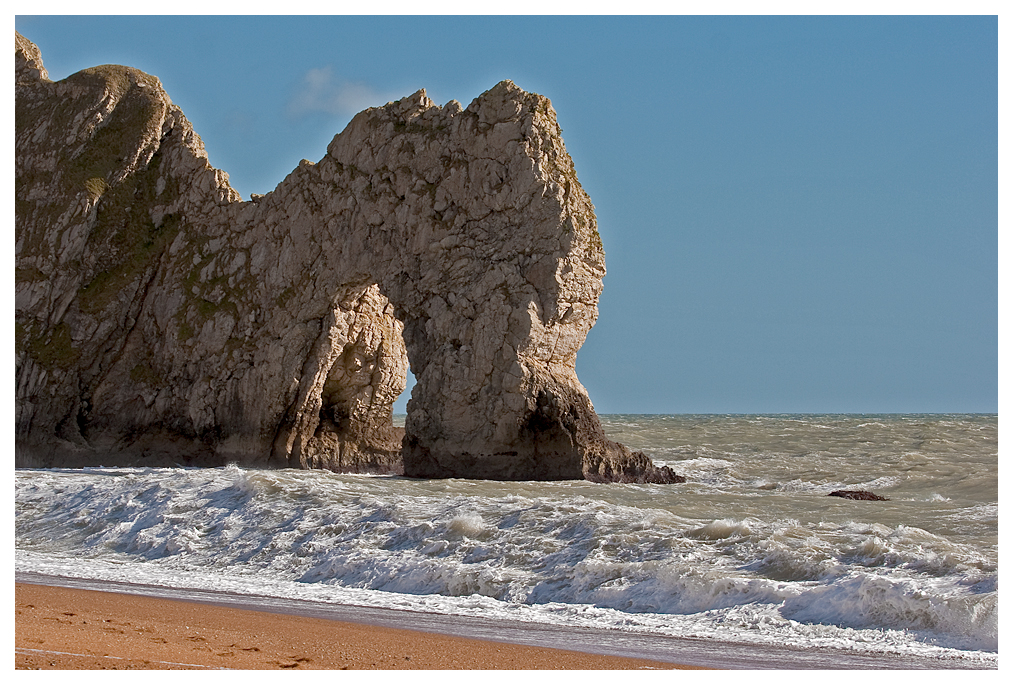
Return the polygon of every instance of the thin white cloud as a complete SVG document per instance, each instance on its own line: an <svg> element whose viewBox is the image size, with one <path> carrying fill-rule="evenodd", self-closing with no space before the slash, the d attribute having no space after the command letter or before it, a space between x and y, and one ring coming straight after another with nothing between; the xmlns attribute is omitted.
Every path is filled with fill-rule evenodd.
<svg viewBox="0 0 1013 685"><path fill-rule="evenodd" d="M297 90L288 105L288 113L292 116L300 116L311 113L318 112L337 115L354 114L369 107L383 105L391 99L364 83L347 81L335 76L331 65L308 70L301 81Z"/></svg>

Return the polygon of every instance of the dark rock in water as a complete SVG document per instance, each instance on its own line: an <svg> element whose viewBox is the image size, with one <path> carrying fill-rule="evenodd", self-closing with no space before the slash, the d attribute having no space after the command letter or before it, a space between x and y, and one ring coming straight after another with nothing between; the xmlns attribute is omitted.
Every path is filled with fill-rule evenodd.
<svg viewBox="0 0 1013 685"><path fill-rule="evenodd" d="M869 491L861 490L837 490L830 493L828 496L838 497L846 499L857 500L888 501L888 498L876 494Z"/></svg>
<svg viewBox="0 0 1013 685"><path fill-rule="evenodd" d="M656 480L652 480L648 482L664 484L671 484L686 483L686 477L674 473L670 467L664 466L660 467L655 467L657 473L655 476Z"/></svg>
<svg viewBox="0 0 1013 685"><path fill-rule="evenodd" d="M592 482L607 483L611 482L632 483L676 484L686 482L686 478L676 474L669 466L657 466L642 452L633 452L623 445L608 440L608 455L616 454L620 457L599 458L585 458L584 478Z"/></svg>

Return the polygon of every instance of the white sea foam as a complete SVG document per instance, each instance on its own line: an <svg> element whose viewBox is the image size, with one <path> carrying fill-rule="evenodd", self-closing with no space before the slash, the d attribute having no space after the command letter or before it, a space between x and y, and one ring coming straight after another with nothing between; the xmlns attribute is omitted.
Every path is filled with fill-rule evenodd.
<svg viewBox="0 0 1013 685"><path fill-rule="evenodd" d="M205 469L100 469L16 471L16 563L19 570L372 605L741 640L989 660L997 648L997 599L996 502L969 502L964 494L946 491L946 502L923 495L885 503L826 499L826 483L842 481L838 462L821 470L808 457L799 479L784 478L791 458L760 445L738 458L699 457L691 460L695 474L713 474L712 482L678 486L414 480L285 470ZM874 471L881 460L877 454L850 467L867 473L854 481L882 488L907 488L901 475Z"/></svg>

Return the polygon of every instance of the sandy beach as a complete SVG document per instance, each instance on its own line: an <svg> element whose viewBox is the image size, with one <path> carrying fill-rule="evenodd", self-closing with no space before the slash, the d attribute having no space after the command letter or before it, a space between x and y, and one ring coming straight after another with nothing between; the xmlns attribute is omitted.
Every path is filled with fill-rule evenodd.
<svg viewBox="0 0 1013 685"><path fill-rule="evenodd" d="M207 605L134 595L15 583L15 668L20 669L425 669L455 670L566 669L612 670L693 668L670 663L469 639L408 630Z"/></svg>

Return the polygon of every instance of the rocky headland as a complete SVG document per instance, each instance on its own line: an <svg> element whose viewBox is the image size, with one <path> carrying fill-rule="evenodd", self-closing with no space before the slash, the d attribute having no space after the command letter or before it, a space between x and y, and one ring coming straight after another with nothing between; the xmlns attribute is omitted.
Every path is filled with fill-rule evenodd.
<svg viewBox="0 0 1013 685"><path fill-rule="evenodd" d="M36 45L16 33L16 466L249 465L488 479L586 479L605 482L679 482L679 476L606 437L575 369L576 354L595 320L606 265L592 204L578 181L549 100L504 80L463 108L456 100L439 107L422 92L357 114L317 163L305 160L271 192L245 202L229 184L227 174L210 166L201 140L156 78L129 67L107 65L86 69L58 82L50 81ZM416 379L404 430L392 426L392 404L403 390L409 362Z"/></svg>

